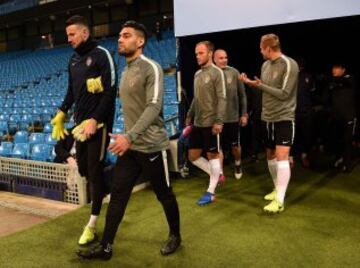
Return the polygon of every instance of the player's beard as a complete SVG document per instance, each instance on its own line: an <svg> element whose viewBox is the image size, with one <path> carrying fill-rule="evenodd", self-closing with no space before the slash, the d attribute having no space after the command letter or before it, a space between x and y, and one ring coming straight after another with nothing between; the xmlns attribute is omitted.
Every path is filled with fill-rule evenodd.
<svg viewBox="0 0 360 268"><path fill-rule="evenodd" d="M126 57L131 57L135 54L136 50L137 49L125 49L122 51L119 50L119 54Z"/></svg>

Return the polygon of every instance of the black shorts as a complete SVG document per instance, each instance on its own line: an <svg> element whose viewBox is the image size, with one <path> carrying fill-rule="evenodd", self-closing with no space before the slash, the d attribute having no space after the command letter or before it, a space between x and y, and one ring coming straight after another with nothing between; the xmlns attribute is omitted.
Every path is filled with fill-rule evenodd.
<svg viewBox="0 0 360 268"><path fill-rule="evenodd" d="M212 127L198 127L194 126L190 134L189 144L189 148L192 149L202 149L207 152L219 152L221 148L220 147L220 135L214 135L212 132Z"/></svg>
<svg viewBox="0 0 360 268"><path fill-rule="evenodd" d="M240 147L240 127L238 122L232 122L230 123L225 123L223 127L223 129L221 133L221 145L223 150L228 150L232 148L233 147Z"/></svg>
<svg viewBox="0 0 360 268"><path fill-rule="evenodd" d="M266 122L262 121L263 135L264 140L265 144L265 147L271 149L275 149L276 145L287 146L292 146L294 141L295 133L295 125L294 121L288 121L270 122Z"/></svg>

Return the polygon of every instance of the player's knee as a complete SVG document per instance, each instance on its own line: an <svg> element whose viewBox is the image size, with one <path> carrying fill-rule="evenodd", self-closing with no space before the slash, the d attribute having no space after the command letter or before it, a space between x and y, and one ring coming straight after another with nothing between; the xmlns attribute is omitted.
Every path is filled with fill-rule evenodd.
<svg viewBox="0 0 360 268"><path fill-rule="evenodd" d="M200 156L200 155L193 153L189 152L188 157L189 161L193 162L197 160Z"/></svg>

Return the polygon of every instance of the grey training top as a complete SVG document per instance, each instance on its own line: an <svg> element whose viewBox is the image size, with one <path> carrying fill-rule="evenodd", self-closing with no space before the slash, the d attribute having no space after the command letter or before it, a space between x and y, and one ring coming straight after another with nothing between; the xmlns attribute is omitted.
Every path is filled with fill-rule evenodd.
<svg viewBox="0 0 360 268"><path fill-rule="evenodd" d="M239 122L239 117L245 115L247 112L247 100L245 91L245 87L242 81L238 80L239 72L234 67L226 66L223 70L225 76L226 92L226 96L227 102L224 122L227 123Z"/></svg>
<svg viewBox="0 0 360 268"><path fill-rule="evenodd" d="M147 153L150 153L167 149L169 145L169 141L164 121L160 115L163 103L163 72L159 64L154 61L149 59L143 55L128 63L123 72L121 78L119 93L122 103L125 126L125 131L128 138L132 143L130 149Z"/></svg>
<svg viewBox="0 0 360 268"><path fill-rule="evenodd" d="M263 91L262 102L262 111L261 120L268 122L274 122L291 120L295 120L295 115L297 91L298 74L299 70L297 63L292 59L284 55L272 61L268 60L263 63L261 73L261 80L262 82L258 88Z"/></svg>
<svg viewBox="0 0 360 268"><path fill-rule="evenodd" d="M194 78L194 96L187 116L194 119L194 125L198 127L210 127L217 123L221 124L224 122L224 118L226 106L226 92L224 74L222 70L213 64L209 65L211 66L204 67L196 72Z"/></svg>

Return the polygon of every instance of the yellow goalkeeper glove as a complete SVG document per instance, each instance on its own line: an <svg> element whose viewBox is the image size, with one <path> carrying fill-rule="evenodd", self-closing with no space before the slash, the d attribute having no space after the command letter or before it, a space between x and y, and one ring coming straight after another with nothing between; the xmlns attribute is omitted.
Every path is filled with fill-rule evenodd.
<svg viewBox="0 0 360 268"><path fill-rule="evenodd" d="M96 93L100 93L104 91L104 89L101 81L101 77L100 76L96 78L90 78L86 80L87 87L87 91L94 94Z"/></svg>
<svg viewBox="0 0 360 268"><path fill-rule="evenodd" d="M58 141L65 138L66 137L64 136L69 134L67 130L65 129L64 125L65 117L65 113L59 110L55 117L51 120L51 124L53 125L52 136L52 138L57 140Z"/></svg>
<svg viewBox="0 0 360 268"><path fill-rule="evenodd" d="M85 134L83 133L86 125L89 123L90 119L88 119L83 121L82 121L79 125L75 127L72 131L73 136L75 140L82 142L86 141L87 138ZM101 123L96 125L97 129L101 128L105 124Z"/></svg>

